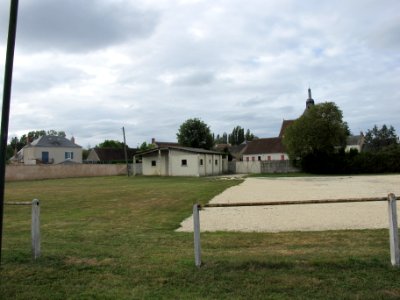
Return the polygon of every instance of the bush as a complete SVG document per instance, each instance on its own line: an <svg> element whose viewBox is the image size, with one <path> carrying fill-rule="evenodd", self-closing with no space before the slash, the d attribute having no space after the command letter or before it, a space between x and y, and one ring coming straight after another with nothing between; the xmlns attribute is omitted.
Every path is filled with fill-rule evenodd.
<svg viewBox="0 0 400 300"><path fill-rule="evenodd" d="M396 146L397 147L389 147L377 152L363 152L359 153L355 151L345 152L342 149L341 151L329 154L325 153L316 153L310 154L303 158L301 162L301 169L305 172L320 174L349 174L372 173L393 173L400 172L400 147Z"/></svg>

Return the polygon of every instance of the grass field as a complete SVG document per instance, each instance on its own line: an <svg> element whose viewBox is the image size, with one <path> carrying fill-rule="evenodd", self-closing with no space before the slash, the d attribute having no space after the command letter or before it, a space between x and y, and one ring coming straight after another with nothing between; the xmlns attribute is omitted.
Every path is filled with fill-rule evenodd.
<svg viewBox="0 0 400 300"><path fill-rule="evenodd" d="M6 183L6 201L29 201L37 197L41 202L42 257L36 261L31 261L30 246L30 209L26 207L5 206L0 292L0 299L396 299L400 298L400 271L390 266L388 230L267 233L202 233L202 241L204 266L199 270L194 266L192 234L174 232L180 222L191 214L192 204L196 202L205 203L215 195L240 181L219 180L209 178L106 177L98 178L70 179Z"/></svg>

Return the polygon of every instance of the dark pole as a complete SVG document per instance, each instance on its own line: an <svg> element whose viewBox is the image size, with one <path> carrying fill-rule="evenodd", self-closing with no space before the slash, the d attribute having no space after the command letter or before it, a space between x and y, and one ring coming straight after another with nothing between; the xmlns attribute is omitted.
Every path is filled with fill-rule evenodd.
<svg viewBox="0 0 400 300"><path fill-rule="evenodd" d="M18 0L11 0L10 7L10 15L9 22L7 46L4 81L3 94L3 100L1 124L0 154L1 163L0 161L0 263L1 265L2 242L3 225L4 205L5 174L6 154L8 135L10 105L12 82L12 78L14 54L18 11Z"/></svg>
<svg viewBox="0 0 400 300"><path fill-rule="evenodd" d="M130 174L129 170L129 166L127 154L127 148L125 134L125 130L123 126L122 128L123 132L124 146L124 151L125 157L127 168L127 174L128 178Z"/></svg>

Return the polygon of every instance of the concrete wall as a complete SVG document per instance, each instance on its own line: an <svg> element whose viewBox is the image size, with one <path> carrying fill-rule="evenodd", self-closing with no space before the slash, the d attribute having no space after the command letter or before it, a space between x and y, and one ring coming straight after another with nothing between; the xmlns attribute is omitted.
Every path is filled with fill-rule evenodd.
<svg viewBox="0 0 400 300"><path fill-rule="evenodd" d="M6 166L6 181L30 180L49 179L61 178L78 177L110 176L121 175L126 175L126 165L122 164L109 164L105 165L95 164L76 164L72 165L34 165L30 166L18 165L19 166L10 165Z"/></svg>
<svg viewBox="0 0 400 300"><path fill-rule="evenodd" d="M229 162L229 170L231 173L244 174L272 173L282 173L299 172L300 170L292 166L290 160L285 160L281 161L277 160L275 161L235 161Z"/></svg>
<svg viewBox="0 0 400 300"><path fill-rule="evenodd" d="M288 154L286 153L270 153L268 154L262 153L259 154L243 155L243 161L255 161L259 160L258 157L262 158L261 159L261 161L278 161L282 160L282 155L284 156L284 160L289 160Z"/></svg>

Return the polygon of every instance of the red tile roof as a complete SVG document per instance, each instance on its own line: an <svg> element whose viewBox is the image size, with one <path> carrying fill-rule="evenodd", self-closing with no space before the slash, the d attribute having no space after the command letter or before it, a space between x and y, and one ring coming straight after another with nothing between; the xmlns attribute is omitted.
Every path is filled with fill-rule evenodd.
<svg viewBox="0 0 400 300"><path fill-rule="evenodd" d="M265 138L254 140L248 144L246 149L243 154L246 155L252 154L273 153L284 153L286 152L282 143L282 139L278 137L274 138Z"/></svg>
<svg viewBox="0 0 400 300"><path fill-rule="evenodd" d="M283 120L281 127L280 133L279 134L279 138L283 138L285 132L288 127L292 124L293 124L295 120Z"/></svg>

